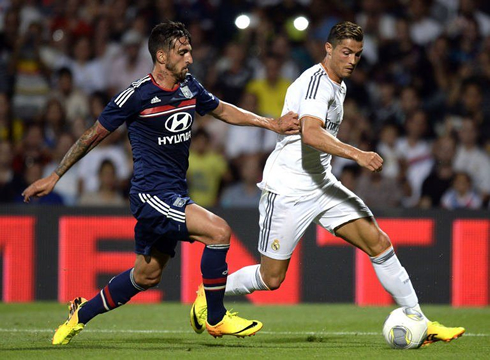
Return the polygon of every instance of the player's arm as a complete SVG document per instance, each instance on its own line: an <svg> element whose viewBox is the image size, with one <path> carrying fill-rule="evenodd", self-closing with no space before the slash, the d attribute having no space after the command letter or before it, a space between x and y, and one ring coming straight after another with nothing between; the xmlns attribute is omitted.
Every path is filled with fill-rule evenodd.
<svg viewBox="0 0 490 360"><path fill-rule="evenodd" d="M356 161L359 165L368 169L374 172L378 172L382 170L383 159L376 152L366 152L343 142L333 136L323 128L323 122L318 118L307 116L301 117L301 130L303 143L320 151Z"/></svg>
<svg viewBox="0 0 490 360"><path fill-rule="evenodd" d="M289 112L280 118L276 119L260 116L223 101L220 101L217 107L210 113L215 117L229 124L245 126L253 126L265 128L281 134L298 134L300 128L299 126L298 115L292 112Z"/></svg>
<svg viewBox="0 0 490 360"><path fill-rule="evenodd" d="M32 196L42 197L50 193L53 189L59 180L74 164L82 158L101 142L105 138L112 132L106 129L97 120L94 125L85 131L83 135L78 139L65 155L56 169L53 173L46 177L38 180L25 189L22 195L24 198L24 202L29 203L31 195Z"/></svg>

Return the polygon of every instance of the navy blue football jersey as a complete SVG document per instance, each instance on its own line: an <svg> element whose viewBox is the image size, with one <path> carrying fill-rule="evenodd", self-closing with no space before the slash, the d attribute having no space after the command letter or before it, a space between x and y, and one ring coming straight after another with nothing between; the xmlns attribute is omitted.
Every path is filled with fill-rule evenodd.
<svg viewBox="0 0 490 360"><path fill-rule="evenodd" d="M186 75L186 80L170 90L161 88L150 74L132 83L132 85L115 96L105 108L99 117L99 121L103 127L110 131L114 131L125 122L127 126L129 139L132 147L134 172L131 182L131 194L142 193L174 192L184 195L188 193L186 178L191 138L191 129L195 116L195 112L203 115L215 109L220 101L210 93L190 74Z"/></svg>

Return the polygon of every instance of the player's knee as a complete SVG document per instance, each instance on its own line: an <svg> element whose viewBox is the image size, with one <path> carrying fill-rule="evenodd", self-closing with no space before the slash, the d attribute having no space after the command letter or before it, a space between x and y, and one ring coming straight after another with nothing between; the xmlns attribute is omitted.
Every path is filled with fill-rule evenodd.
<svg viewBox="0 0 490 360"><path fill-rule="evenodd" d="M161 272L159 273L156 272L152 274L137 274L135 271L134 276L134 280L137 284L145 289L148 289L156 286L160 283L161 277Z"/></svg>
<svg viewBox="0 0 490 360"><path fill-rule="evenodd" d="M231 229L229 225L223 220L220 226L216 227L214 233L211 238L212 238L211 244L230 244L231 232L232 234Z"/></svg>
<svg viewBox="0 0 490 360"><path fill-rule="evenodd" d="M376 256L382 253L386 250L392 246L390 239L386 233L381 230L379 230L377 234L377 240L374 244L369 247L369 256Z"/></svg>

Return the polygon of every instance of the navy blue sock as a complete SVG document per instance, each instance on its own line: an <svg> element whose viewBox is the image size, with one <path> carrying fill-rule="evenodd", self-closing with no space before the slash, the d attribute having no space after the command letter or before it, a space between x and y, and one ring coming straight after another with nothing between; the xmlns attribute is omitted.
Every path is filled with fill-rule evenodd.
<svg viewBox="0 0 490 360"><path fill-rule="evenodd" d="M99 314L109 311L126 303L134 296L141 291L146 290L134 282L133 271L135 269L130 269L116 276L94 297L83 305L78 312L79 322L86 324L86 323Z"/></svg>
<svg viewBox="0 0 490 360"><path fill-rule="evenodd" d="M228 269L226 261L226 256L229 248L229 244L220 244L218 245L207 245L204 249L201 260L201 269L203 280L203 284L207 302L208 316L207 320L210 325L214 325L221 321L226 312L223 302L228 272Z"/></svg>

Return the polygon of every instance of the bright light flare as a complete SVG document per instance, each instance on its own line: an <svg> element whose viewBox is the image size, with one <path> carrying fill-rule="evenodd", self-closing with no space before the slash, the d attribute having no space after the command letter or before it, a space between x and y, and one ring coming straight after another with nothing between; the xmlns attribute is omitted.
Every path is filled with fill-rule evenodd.
<svg viewBox="0 0 490 360"><path fill-rule="evenodd" d="M242 30L247 28L250 26L251 20L249 16L247 15L242 14L237 17L235 21L235 25L240 29L242 29Z"/></svg>
<svg viewBox="0 0 490 360"><path fill-rule="evenodd" d="M309 23L308 19L303 16L300 16L295 19L293 24L294 24L295 29L299 31L303 31L307 29L309 25Z"/></svg>

